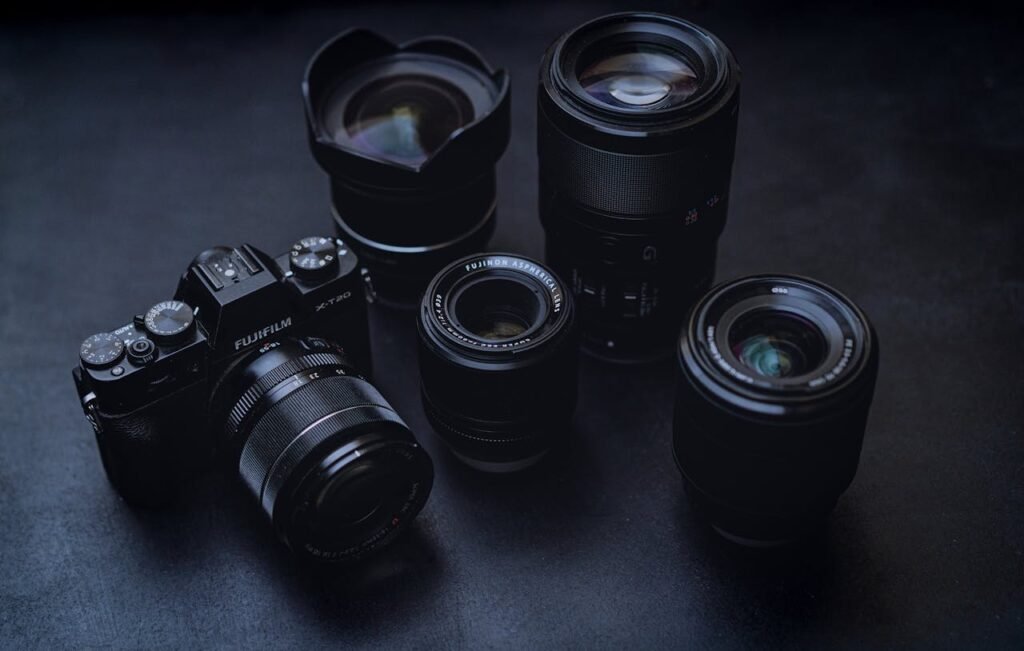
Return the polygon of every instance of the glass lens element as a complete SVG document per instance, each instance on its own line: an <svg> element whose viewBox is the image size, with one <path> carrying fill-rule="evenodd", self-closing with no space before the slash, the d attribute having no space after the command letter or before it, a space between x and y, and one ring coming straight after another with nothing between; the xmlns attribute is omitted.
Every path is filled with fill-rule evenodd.
<svg viewBox="0 0 1024 651"><path fill-rule="evenodd" d="M354 95L345 112L344 127L354 146L363 152L398 162L416 164L424 162L445 142L454 131L470 123L474 117L473 107L468 97L454 85L440 78L419 74L406 74L379 78L363 87Z"/></svg>
<svg viewBox="0 0 1024 651"><path fill-rule="evenodd" d="M541 315L542 305L537 295L526 286L518 282L502 278L492 278L475 284L465 290L457 299L454 308L455 314L462 326L475 336L485 340L498 341L513 339L527 331Z"/></svg>
<svg viewBox="0 0 1024 651"><path fill-rule="evenodd" d="M823 334L814 324L804 318L788 312L761 310L740 318L728 334L729 345L736 358L749 369L763 377L782 378L802 375L812 371L824 361L826 347Z"/></svg>
<svg viewBox="0 0 1024 651"><path fill-rule="evenodd" d="M699 81L697 73L683 58L650 46L633 45L597 59L585 67L578 77L580 84L587 93L599 101L610 106L639 108L652 106L663 102L669 106L681 103L698 89Z"/></svg>

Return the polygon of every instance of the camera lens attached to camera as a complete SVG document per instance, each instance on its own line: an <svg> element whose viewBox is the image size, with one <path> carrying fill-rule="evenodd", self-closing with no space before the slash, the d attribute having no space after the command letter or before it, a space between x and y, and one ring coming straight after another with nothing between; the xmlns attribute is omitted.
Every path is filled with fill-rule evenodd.
<svg viewBox="0 0 1024 651"><path fill-rule="evenodd" d="M215 402L230 405L225 418L225 434L228 448L237 451L239 473L284 542L297 553L320 561L341 562L356 560L391 541L423 507L432 486L432 463L402 420L371 383L359 376L341 349L319 338L288 338L264 344L244 358L220 388Z"/></svg>

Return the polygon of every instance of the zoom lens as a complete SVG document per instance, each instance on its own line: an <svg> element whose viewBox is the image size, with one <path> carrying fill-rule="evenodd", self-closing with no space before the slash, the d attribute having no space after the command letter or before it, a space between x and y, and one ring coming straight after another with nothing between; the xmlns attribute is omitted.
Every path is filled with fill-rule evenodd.
<svg viewBox="0 0 1024 651"><path fill-rule="evenodd" d="M570 283L579 310L585 350L597 356L618 361L639 361L669 353L686 309L710 286L714 274L717 242L725 223L737 125L740 73L734 58L722 42L701 27L667 15L628 12L599 18L567 33L551 46L542 61L538 97L538 142L541 221L546 231L546 261Z"/></svg>
<svg viewBox="0 0 1024 651"><path fill-rule="evenodd" d="M452 39L427 37L397 46L368 30L348 30L323 46L311 59L302 85L312 154L330 177L333 210L337 228L367 266L377 298L388 304L415 304L427 279L451 260L482 248L493 233L495 214L495 164L505 150L509 136L509 81L505 71L494 71L470 46Z"/></svg>
<svg viewBox="0 0 1024 651"><path fill-rule="evenodd" d="M223 406L227 446L236 451L241 478L267 515L281 539L296 553L321 561L340 562L356 560L389 543L421 510L432 487L433 464L407 427L377 390L355 371L341 349L322 339L300 338L268 343L241 359L217 389L214 400Z"/></svg>
<svg viewBox="0 0 1024 651"><path fill-rule="evenodd" d="M425 412L437 432L459 459L477 469L490 472L510 472L533 465L569 433L571 415L575 407L578 357L573 302L561 280L545 266L520 256L498 253L473 255L452 263L433 278L424 295L418 321L421 386Z"/></svg>
<svg viewBox="0 0 1024 651"><path fill-rule="evenodd" d="M782 275L748 277L716 287L695 306L682 333L678 351L682 373L678 386L674 425L674 453L688 493L721 535L745 545L764 546L784 543L800 537L827 516L856 473L878 366L878 340L864 313L842 294L814 280Z"/></svg>

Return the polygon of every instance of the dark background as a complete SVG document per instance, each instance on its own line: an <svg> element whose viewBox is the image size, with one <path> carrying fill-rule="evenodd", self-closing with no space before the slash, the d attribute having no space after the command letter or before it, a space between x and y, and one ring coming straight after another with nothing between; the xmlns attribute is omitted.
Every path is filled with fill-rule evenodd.
<svg viewBox="0 0 1024 651"><path fill-rule="evenodd" d="M178 276L195 253L213 244L247 241L276 254L301 235L329 231L326 180L307 152L298 87L307 58L326 38L349 26L366 25L398 40L438 32L466 39L513 77L513 140L499 167L499 226L491 247L541 256L543 239L536 215L534 79L541 52L565 29L617 6L542 3L498 7L432 4L191 9L137 16L116 7L102 15L64 17L50 5L27 5L0 26L0 456L0 646L119 646L588 647L914 646L1024 646L1024 394L1019 376L1024 330L1024 229L1021 222L1024 89L1019 19L960 7L749 3L664 6L709 28L733 48L744 70L743 93L730 218L720 245L719 279L770 270L815 276L846 290L873 317L884 351L859 474L823 534L787 554L754 554L731 547L693 521L669 452L673 364L627 369L583 361L574 453L518 478L483 477L464 470L439 446L420 409L411 314L374 310L371 319L377 383L428 448L438 469L434 493L411 534L377 560L348 574L310 572L293 562L232 478L209 475L190 488L183 505L169 512L132 511L108 487L69 376L81 338L123 322L173 291Z"/></svg>

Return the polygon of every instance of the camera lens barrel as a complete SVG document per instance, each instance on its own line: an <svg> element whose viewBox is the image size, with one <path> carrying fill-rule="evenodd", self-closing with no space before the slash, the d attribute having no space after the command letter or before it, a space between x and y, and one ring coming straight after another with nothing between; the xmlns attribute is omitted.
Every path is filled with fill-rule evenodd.
<svg viewBox="0 0 1024 651"><path fill-rule="evenodd" d="M530 259L513 254L493 253L472 255L452 263L434 277L423 298L417 323L420 341L419 354L422 396L425 410L435 430L459 459L480 471L511 472L537 463L555 444L566 439L576 402L578 347L573 301L564 284L550 269Z"/></svg>
<svg viewBox="0 0 1024 651"><path fill-rule="evenodd" d="M285 543L298 554L321 561L342 562L357 560L390 542L422 509L432 486L432 463L402 420L370 382L359 376L341 349L321 339L303 338L270 342L242 360L218 392L228 411L224 417L227 446L237 452L239 474Z"/></svg>
<svg viewBox="0 0 1024 651"><path fill-rule="evenodd" d="M359 28L342 33L324 45L310 60L302 87L312 154L330 178L333 213L340 234L355 249L371 276L377 298L390 303L415 304L426 280L449 261L483 247L493 233L495 214L495 166L509 140L509 81L506 72L493 70L472 47L451 38L431 37L396 45L373 32Z"/></svg>
<svg viewBox="0 0 1024 651"><path fill-rule="evenodd" d="M689 496L722 535L741 544L764 546L793 541L825 518L855 476L877 373L878 339L865 314L845 296L818 281L788 275L763 275L736 280L716 287L694 307L679 341L678 356L681 370L674 417L674 454Z"/></svg>
<svg viewBox="0 0 1024 651"><path fill-rule="evenodd" d="M554 269L571 283L581 317L584 347L596 356L623 361L640 360L668 352L686 310L710 285L714 274L716 245L725 223L737 126L740 73L732 54L720 40L702 28L671 16L647 13L626 13L601 17L566 33L547 50L541 65L538 99L538 143L541 220L546 232L546 257Z"/></svg>

